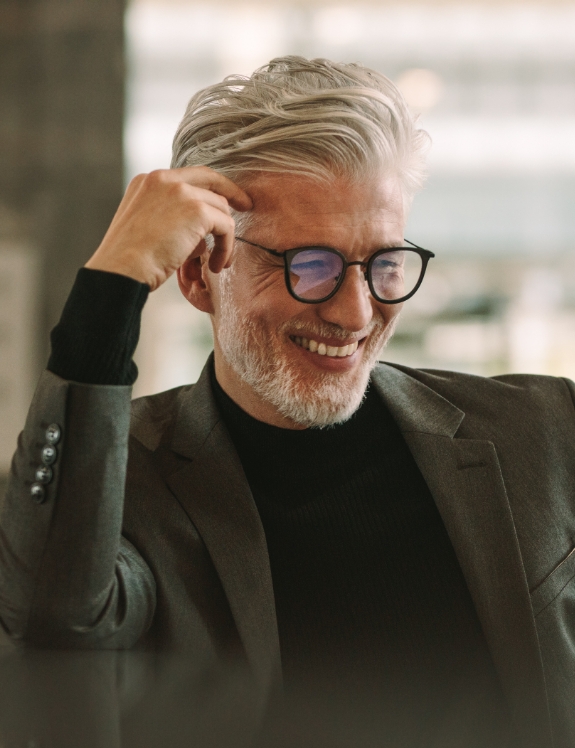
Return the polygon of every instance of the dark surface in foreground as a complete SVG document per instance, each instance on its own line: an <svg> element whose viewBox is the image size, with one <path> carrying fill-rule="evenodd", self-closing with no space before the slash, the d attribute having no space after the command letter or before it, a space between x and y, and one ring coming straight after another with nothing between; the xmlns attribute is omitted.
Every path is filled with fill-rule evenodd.
<svg viewBox="0 0 575 748"><path fill-rule="evenodd" d="M38 651L0 647L0 747L9 748L169 748L192 746L199 748L347 748L352 746L394 748L500 748L489 740L489 728L471 738L465 727L463 743L456 722L466 716L457 712L456 704L448 724L432 718L424 724L413 724L407 708L401 716L385 714L385 699L380 699L373 689L359 688L342 692L332 682L308 686L281 698L262 689L242 663L230 663L228 667L172 655L127 652L84 652Z"/></svg>

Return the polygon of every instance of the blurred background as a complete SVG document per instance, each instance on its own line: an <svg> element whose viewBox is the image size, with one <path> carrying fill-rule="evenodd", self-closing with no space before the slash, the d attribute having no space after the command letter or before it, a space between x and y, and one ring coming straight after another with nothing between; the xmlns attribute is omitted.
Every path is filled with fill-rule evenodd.
<svg viewBox="0 0 575 748"><path fill-rule="evenodd" d="M169 165L172 137L190 96L198 89L234 72L248 74L274 56L290 54L363 62L395 80L432 139L428 184L415 200L405 236L436 253L423 287L405 307L399 329L382 358L407 364L493 375L510 371L575 376L575 1L448 1L346 3L315 0L259 3L177 0L134 0L125 7L119 0L28 0L0 0L0 466L5 473L37 377L47 358L49 329L56 323L75 274L99 243L128 180L137 173ZM210 322L183 300L172 281L149 297L137 357L140 372L135 397L196 380L211 347Z"/></svg>

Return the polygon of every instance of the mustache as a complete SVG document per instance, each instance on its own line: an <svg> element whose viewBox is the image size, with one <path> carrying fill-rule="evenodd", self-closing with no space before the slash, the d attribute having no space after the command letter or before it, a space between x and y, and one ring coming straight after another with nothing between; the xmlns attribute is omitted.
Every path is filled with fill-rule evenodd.
<svg viewBox="0 0 575 748"><path fill-rule="evenodd" d="M384 321L374 318L363 330L357 331L350 331L337 325L319 322L311 323L299 320L292 320L281 325L279 329L279 333L296 333L302 337L309 337L313 338L315 335L319 337L332 338L349 341L351 339L356 340L360 340L373 333L376 329L385 327Z"/></svg>

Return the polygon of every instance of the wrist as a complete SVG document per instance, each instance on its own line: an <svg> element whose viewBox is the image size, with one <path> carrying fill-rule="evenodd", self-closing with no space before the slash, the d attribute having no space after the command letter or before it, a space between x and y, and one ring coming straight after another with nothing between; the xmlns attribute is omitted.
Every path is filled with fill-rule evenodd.
<svg viewBox="0 0 575 748"><path fill-rule="evenodd" d="M88 269L101 271L121 275L142 283L147 284L152 291L160 284L157 277L152 273L145 270L140 263L135 263L128 258L108 257L100 257L97 253L87 261L84 267Z"/></svg>

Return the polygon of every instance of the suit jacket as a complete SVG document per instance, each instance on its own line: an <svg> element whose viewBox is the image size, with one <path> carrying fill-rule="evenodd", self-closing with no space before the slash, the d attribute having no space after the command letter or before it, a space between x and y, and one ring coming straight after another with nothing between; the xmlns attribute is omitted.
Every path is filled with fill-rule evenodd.
<svg viewBox="0 0 575 748"><path fill-rule="evenodd" d="M177 648L222 660L245 657L262 687L269 688L280 679L280 655L271 575L263 528L236 451L221 420L205 369L198 383L130 403L130 387L85 385L66 381L47 371L42 376L14 459L0 527L0 620L11 637L41 646L116 649L136 647ZM575 733L575 384L565 379L517 375L489 379L450 372L414 370L396 365L378 365L371 381L396 420L439 508L468 584L499 676L526 746L573 748ZM33 502L29 492L49 424L61 425L62 435L44 503Z"/></svg>

